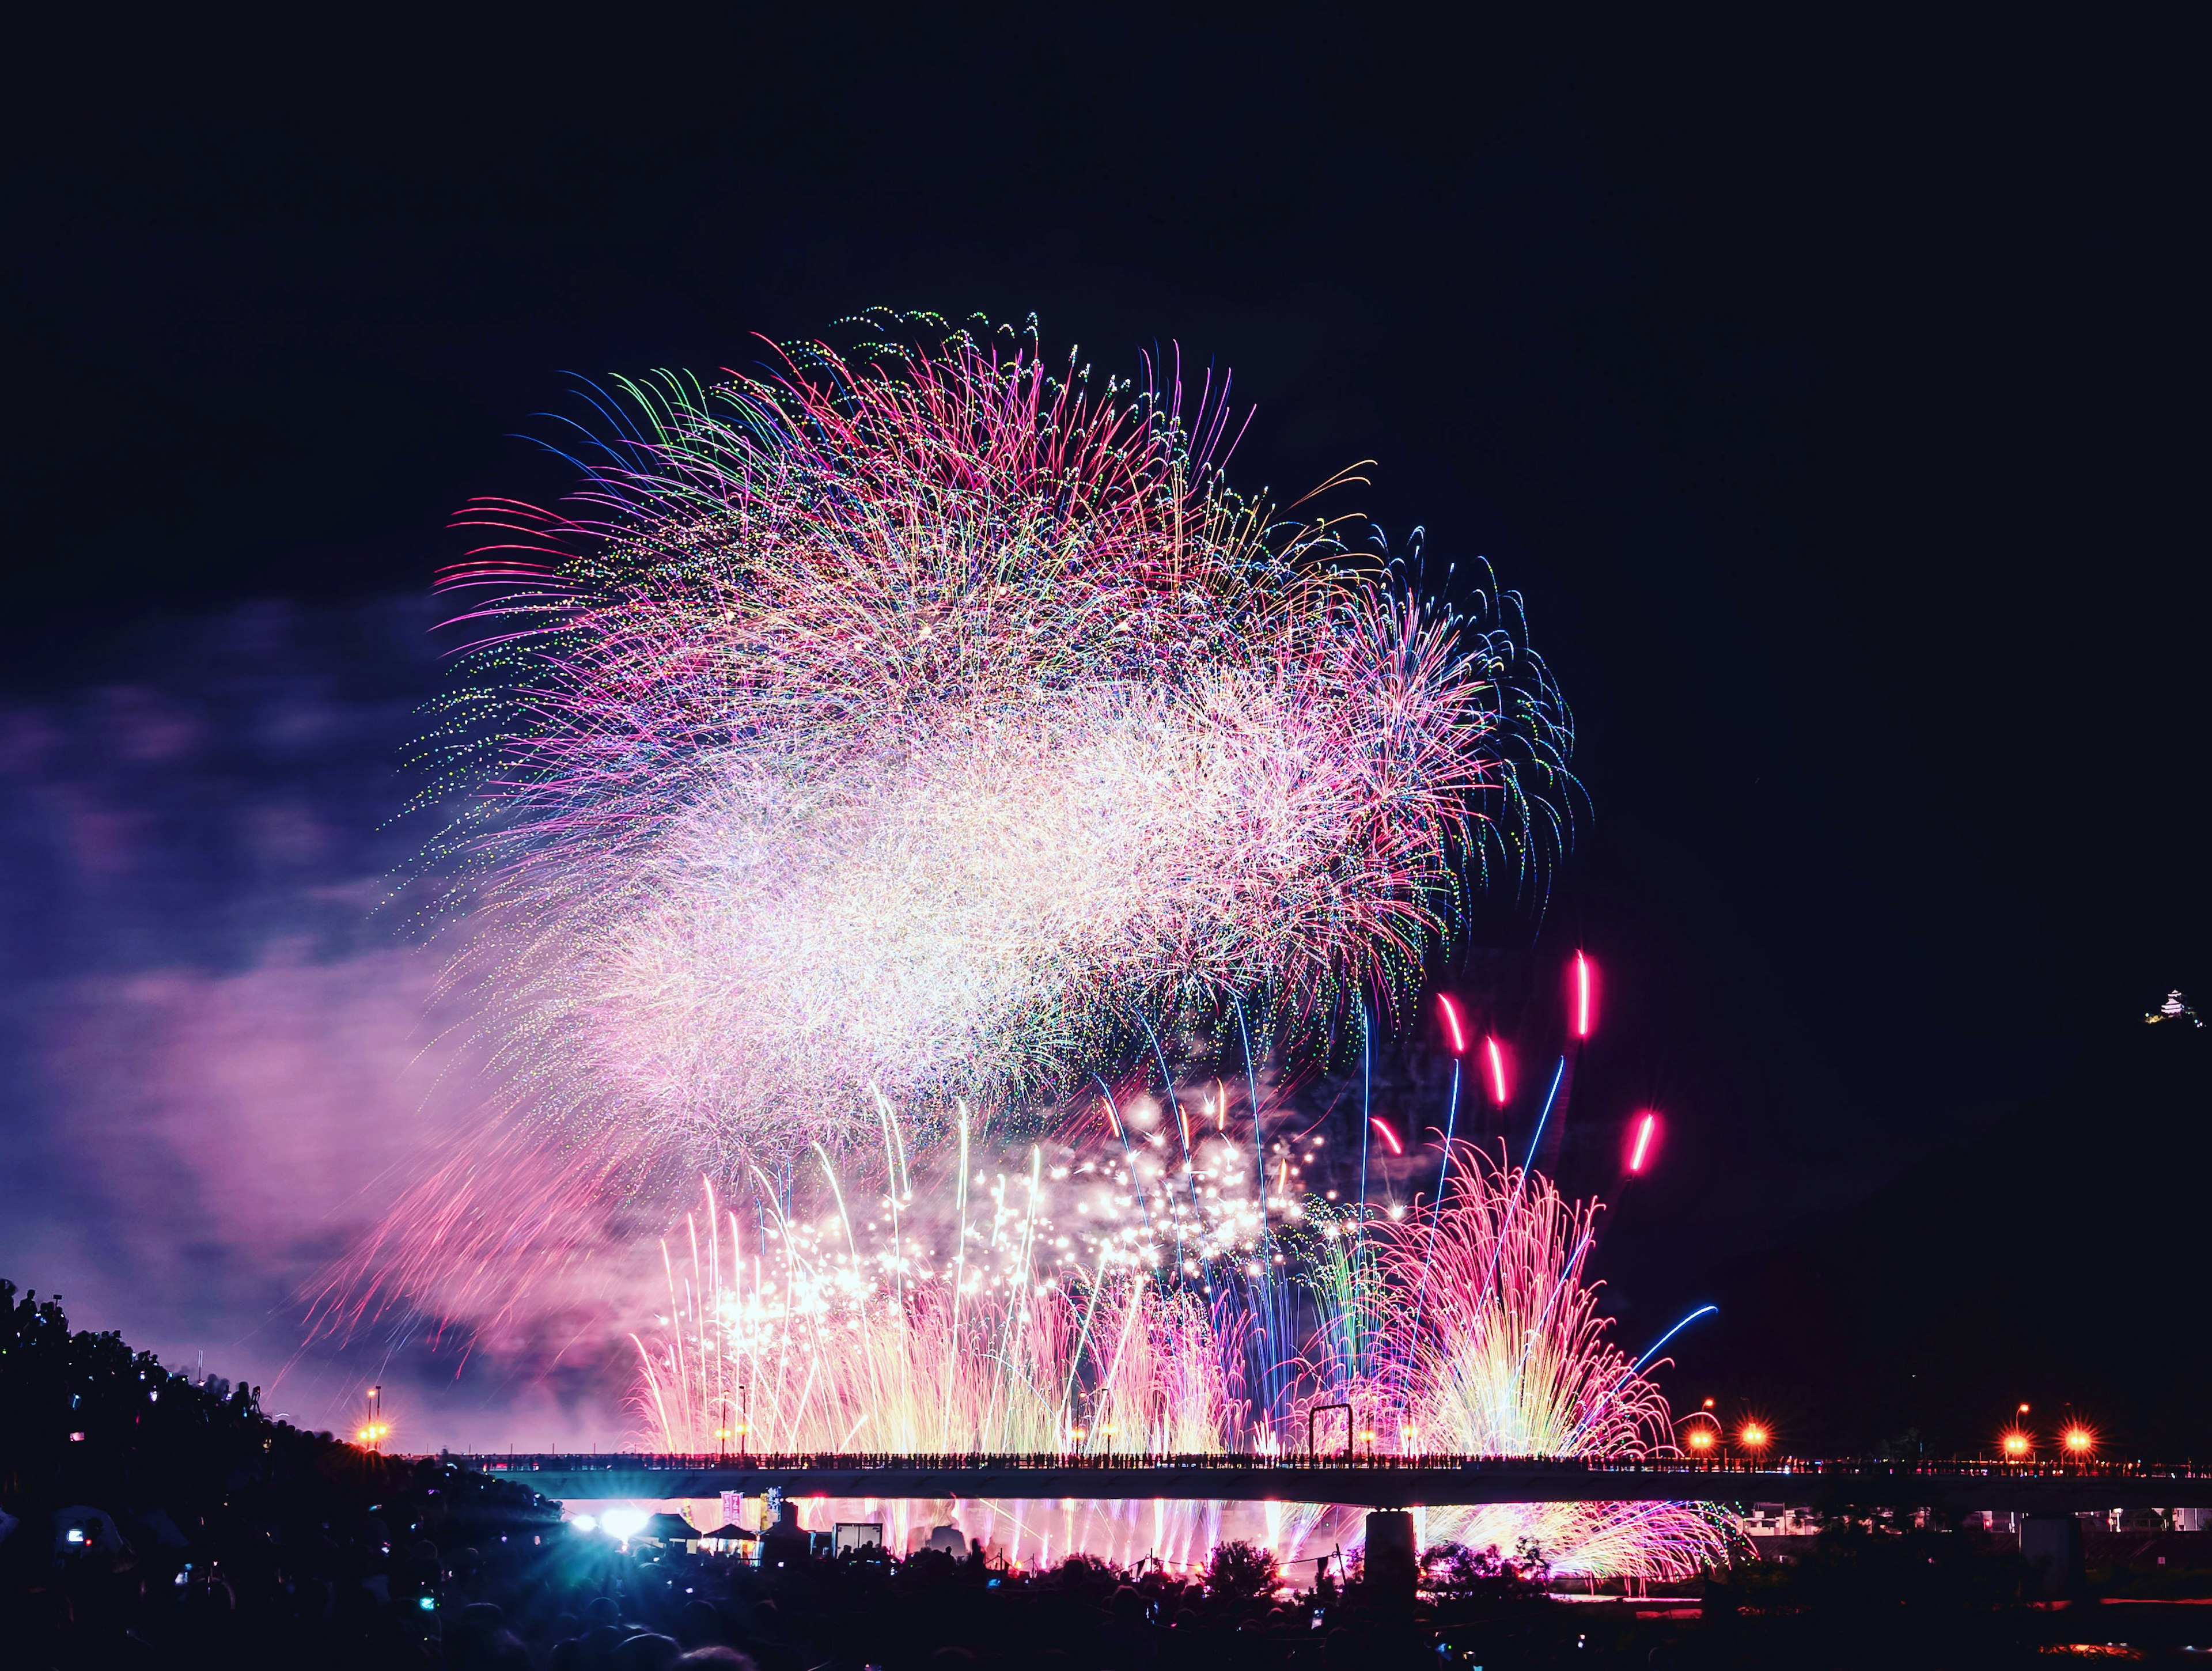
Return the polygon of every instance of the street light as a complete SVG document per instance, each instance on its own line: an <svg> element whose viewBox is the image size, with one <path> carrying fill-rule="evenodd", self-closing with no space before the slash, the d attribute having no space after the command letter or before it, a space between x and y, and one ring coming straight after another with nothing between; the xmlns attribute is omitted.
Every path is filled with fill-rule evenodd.
<svg viewBox="0 0 2212 1671"><path fill-rule="evenodd" d="M2063 1436L2063 1443L2069 1455L2078 1459L2085 1458L2094 1450L2096 1441L2094 1432L2078 1422L2067 1427Z"/></svg>
<svg viewBox="0 0 2212 1671"><path fill-rule="evenodd" d="M1769 1443L1771 1436L1764 1425L1754 1420L1747 1423L1739 1433L1739 1446L1756 1457Z"/></svg>
<svg viewBox="0 0 2212 1671"><path fill-rule="evenodd" d="M1704 1400L1703 1407L1683 1419L1681 1439L1683 1445L1696 1456L1702 1458L1711 1456L1719 1442L1722 1430L1717 1418L1712 1413L1713 1399Z"/></svg>

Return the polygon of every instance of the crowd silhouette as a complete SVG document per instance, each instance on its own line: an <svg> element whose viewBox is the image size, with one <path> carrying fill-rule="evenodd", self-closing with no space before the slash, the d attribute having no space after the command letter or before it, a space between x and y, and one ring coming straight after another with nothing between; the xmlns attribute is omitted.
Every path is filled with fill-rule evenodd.
<svg viewBox="0 0 2212 1671"><path fill-rule="evenodd" d="M459 1671L660 1671L679 1666L778 1671L1238 1671L1242 1668L1805 1664L2027 1663L2064 1629L2033 1609L2033 1578L2014 1553L1956 1530L1840 1525L1792 1569L1752 1562L1688 1584L1677 1607L1577 1607L1551 1595L1540 1553L1431 1548L1400 1585L1352 1562L1280 1571L1267 1551L1228 1542L1201 1573L1120 1568L1078 1554L1046 1571L1024 1570L949 1531L897 1559L872 1546L835 1553L790 1511L761 1539L732 1546L664 1524L625 1541L581 1526L525 1486L441 1460L380 1455L263 1415L257 1388L174 1372L112 1334L72 1333L60 1304L0 1281L0 1662L12 1668L146 1666L452 1668Z"/></svg>
<svg viewBox="0 0 2212 1671"><path fill-rule="evenodd" d="M834 1555L791 1516L756 1544L725 1553L688 1540L621 1540L581 1530L528 1488L436 1460L386 1457L265 1417L255 1388L177 1373L112 1334L71 1331L60 1303L0 1282L0 1633L27 1665L176 1664L552 1668L556 1671L661 1671L678 1664L809 1671L817 1667L1024 1667L1133 1671L1181 1665L1329 1666L1435 1662L1436 1621L1370 1606L1357 1562L1344 1577L1285 1585L1264 1551L1226 1544L1203 1576L1120 1569L1077 1555L1044 1573L1018 1569L981 1547L926 1548L894 1561L873 1548ZM1475 1559L1468 1569L1498 1602L1541 1610L1541 1589L1508 1563Z"/></svg>

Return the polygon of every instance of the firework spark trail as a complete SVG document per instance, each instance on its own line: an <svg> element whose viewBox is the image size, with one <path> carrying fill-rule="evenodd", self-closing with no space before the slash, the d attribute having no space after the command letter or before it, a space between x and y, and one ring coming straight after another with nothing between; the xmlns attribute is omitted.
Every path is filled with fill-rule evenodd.
<svg viewBox="0 0 2212 1671"><path fill-rule="evenodd" d="M860 1138L874 1085L928 1121L957 1093L1004 1105L1109 1054L1118 1017L1153 1024L1256 1001L1276 1047L1351 995L1395 1014L1486 854L1528 866L1562 840L1570 720L1540 660L1521 645L1515 600L1483 595L1489 625L1440 613L1325 524L1284 528L1228 490L1210 452L1225 416L1211 388L1187 414L1180 390L1094 392L1073 364L1059 377L1031 351L954 338L939 349L864 364L816 346L772 376L619 384L605 399L594 465L566 514L502 503L478 507L498 539L447 577L477 640L424 752L433 805L473 797L436 850L464 868L453 902L470 918L455 983L477 995L524 1117L594 1145L712 1164Z"/></svg>
<svg viewBox="0 0 2212 1671"><path fill-rule="evenodd" d="M1672 1421L1657 1386L1605 1337L1610 1322L1597 1311L1598 1288L1582 1275L1595 1239L1597 1203L1569 1201L1547 1178L1466 1150L1433 1239L1409 1222L1376 1224L1381 1291L1423 1288L1430 1302L1410 1319L1403 1308L1386 1308L1375 1323L1380 1357L1406 1370L1398 1416L1403 1447L1469 1455L1637 1457L1672 1452ZM1554 1570L1641 1577L1678 1576L1720 1554L1723 1542L1711 1518L1691 1504L1622 1503L1430 1510L1431 1537L1510 1550L1526 1537L1551 1555Z"/></svg>
<svg viewBox="0 0 2212 1671"><path fill-rule="evenodd" d="M873 1244L848 1243L842 1211L769 1226L769 1264L746 1272L732 1216L728 1274L699 1265L669 1280L671 1314L652 1345L641 1341L640 1407L654 1445L696 1453L739 1423L760 1449L1133 1454L1276 1453L1304 1446L1307 1411L1349 1402L1357 1431L1383 1452L1632 1458L1673 1452L1671 1418L1656 1385L1611 1342L1585 1267L1595 1240L1597 1203L1568 1201L1549 1181L1460 1145L1442 1212L1400 1222L1307 1198L1268 1230L1265 1176L1202 1170L1218 1213L1206 1251L1224 1265L1276 1240L1292 1241L1314 1328L1299 1357L1271 1368L1295 1395L1279 1407L1255 1398L1245 1369L1267 1338L1263 1283L1216 1285L1211 1303L1162 1268L1168 1245L1091 1159L1048 1176L1036 1151L986 1161L988 1208L951 1221L896 1193L896 1166L866 1212ZM1427 1536L1511 1551L1533 1543L1555 1573L1680 1577L1722 1552L1721 1533L1696 1506L1668 1504L1553 1504L1428 1510ZM1123 1559L1164 1547L1200 1560L1222 1525L1222 1504L1159 1504L1146 1538L1127 1506L1094 1502L1054 1515L1045 1504L994 1504L1014 1533ZM1288 1560L1316 1537L1356 1544L1358 1516L1321 1504L1281 1504L1266 1512L1270 1545ZM1188 1181L1164 1170L1136 1184L1163 1215L1182 1209ZM884 1235L894 1206L954 1249ZM957 1180L925 1179L929 1194L957 1196ZM1428 1272L1429 1306L1407 1303ZM1202 1161L1245 1153L1228 1142Z"/></svg>

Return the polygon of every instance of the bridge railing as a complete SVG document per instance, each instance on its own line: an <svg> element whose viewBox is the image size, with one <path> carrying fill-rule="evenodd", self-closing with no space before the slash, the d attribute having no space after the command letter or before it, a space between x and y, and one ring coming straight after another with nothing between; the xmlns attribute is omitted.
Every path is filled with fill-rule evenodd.
<svg viewBox="0 0 2212 1671"><path fill-rule="evenodd" d="M2040 1461L1974 1457L1896 1461L1855 1458L1527 1457L1438 1454L1038 1453L958 1452L930 1454L731 1451L710 1453L566 1453L446 1454L445 1460L493 1473L696 1472L738 1469L750 1472L1124 1472L1149 1469L1314 1473L1438 1471L1698 1476L1786 1474L1854 1479L2202 1479L2208 1476L2194 1466L2094 1459Z"/></svg>

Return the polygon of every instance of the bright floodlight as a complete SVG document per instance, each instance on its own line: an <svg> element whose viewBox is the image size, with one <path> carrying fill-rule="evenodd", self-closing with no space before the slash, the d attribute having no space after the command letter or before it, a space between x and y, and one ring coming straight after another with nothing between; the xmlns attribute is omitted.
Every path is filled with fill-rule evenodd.
<svg viewBox="0 0 2212 1671"><path fill-rule="evenodd" d="M598 1529L599 1522L596 1516L588 1513L582 1513L572 1516L570 1522L580 1532L588 1534Z"/></svg>
<svg viewBox="0 0 2212 1671"><path fill-rule="evenodd" d="M609 1534L621 1540L626 1540L641 1532L650 1518L645 1510L626 1507L609 1510L601 1516L601 1525Z"/></svg>
<svg viewBox="0 0 2212 1671"><path fill-rule="evenodd" d="M2064 1433L2063 1442L2067 1451L2075 1455L2084 1455L2094 1449L2095 1437L2090 1430L2078 1424L2068 1428Z"/></svg>

